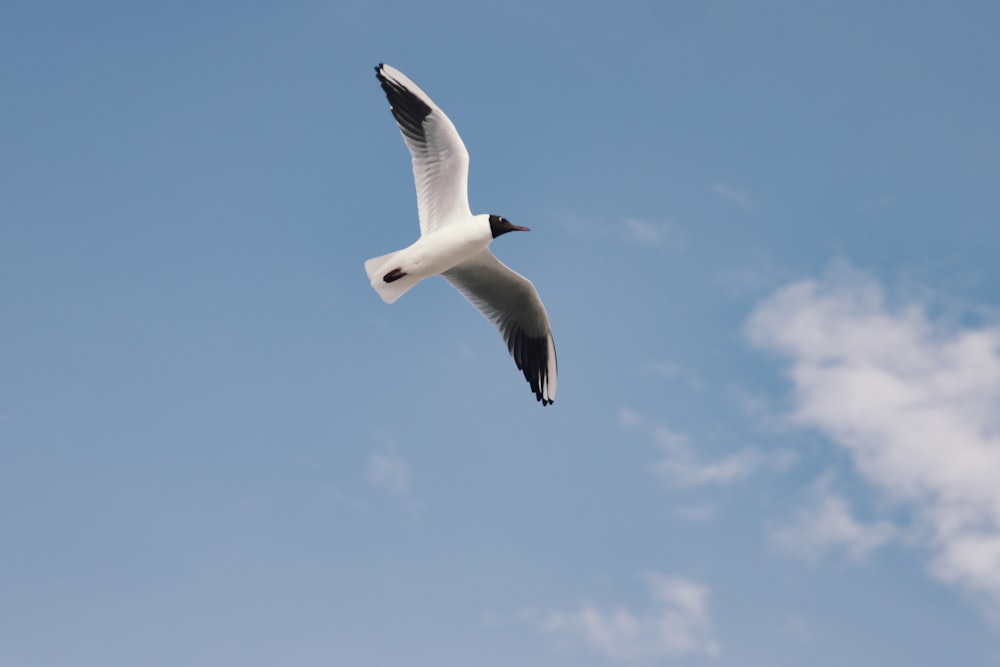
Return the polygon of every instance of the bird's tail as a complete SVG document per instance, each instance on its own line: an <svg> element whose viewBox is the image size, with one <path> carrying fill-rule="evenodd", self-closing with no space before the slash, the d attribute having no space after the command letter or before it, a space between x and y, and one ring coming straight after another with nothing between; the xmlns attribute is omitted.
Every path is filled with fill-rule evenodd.
<svg viewBox="0 0 1000 667"><path fill-rule="evenodd" d="M400 251L372 258L365 261L365 269L372 286L383 300L387 303L393 303L420 281L420 278L401 272L401 267L394 265L393 261ZM388 275L390 280L386 281ZM395 273L397 277L392 277Z"/></svg>

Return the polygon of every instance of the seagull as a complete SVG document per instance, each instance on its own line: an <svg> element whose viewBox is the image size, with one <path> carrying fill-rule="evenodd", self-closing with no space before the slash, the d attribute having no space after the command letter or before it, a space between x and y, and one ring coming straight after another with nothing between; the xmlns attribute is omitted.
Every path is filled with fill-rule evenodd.
<svg viewBox="0 0 1000 667"><path fill-rule="evenodd" d="M489 250L490 243L499 236L514 231L529 231L528 227L516 226L502 216L471 213L467 193L469 154L452 122L424 91L398 70L386 64L378 64L375 71L411 156L416 188L420 238L405 249L365 260L365 269L374 289L386 303L393 303L424 278L440 274L498 328L518 368L543 406L554 402L557 385L557 359L548 315L532 283L499 261Z"/></svg>

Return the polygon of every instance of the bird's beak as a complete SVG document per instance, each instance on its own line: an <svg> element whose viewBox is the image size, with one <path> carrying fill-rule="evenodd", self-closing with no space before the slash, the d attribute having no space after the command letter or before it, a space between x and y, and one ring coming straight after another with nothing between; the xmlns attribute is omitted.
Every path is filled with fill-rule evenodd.
<svg viewBox="0 0 1000 667"><path fill-rule="evenodd" d="M530 228L525 227L523 226L511 225L511 229L517 231L526 231L524 232L530 231Z"/></svg>

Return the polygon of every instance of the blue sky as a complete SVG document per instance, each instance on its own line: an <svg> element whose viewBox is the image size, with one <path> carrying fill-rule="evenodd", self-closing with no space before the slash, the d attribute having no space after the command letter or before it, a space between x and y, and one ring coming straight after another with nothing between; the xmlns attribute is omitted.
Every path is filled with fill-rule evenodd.
<svg viewBox="0 0 1000 667"><path fill-rule="evenodd" d="M455 3L132 3L6 2L0 12L0 662L12 665L719 665L997 665L1000 598L1000 222L1000 52L996 3L840 2ZM562 372L555 406L538 405L493 330L445 281L431 279L387 307L367 284L363 260L408 245L418 234L409 159L372 68L390 62L420 84L450 116L469 147L471 206L533 229L497 240L494 253L534 281L551 316Z"/></svg>

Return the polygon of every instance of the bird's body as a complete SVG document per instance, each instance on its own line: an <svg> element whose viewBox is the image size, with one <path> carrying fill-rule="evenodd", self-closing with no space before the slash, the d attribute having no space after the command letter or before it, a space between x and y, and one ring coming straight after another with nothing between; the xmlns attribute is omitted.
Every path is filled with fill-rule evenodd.
<svg viewBox="0 0 1000 667"><path fill-rule="evenodd" d="M376 67L377 75L411 154L416 185L421 237L411 245L398 251L366 260L365 268L372 285L384 301L391 304L424 278L440 274L499 329L511 354L540 402L546 405L554 401L557 381L556 355L547 314L533 284L501 263L488 249L493 239L510 231L529 231L499 216L471 213L467 199L468 153L452 123L423 91L398 70L384 64Z"/></svg>
<svg viewBox="0 0 1000 667"><path fill-rule="evenodd" d="M490 229L488 215L473 216L472 224L459 224L447 226L422 236L409 246L397 252L367 260L365 266L373 287L387 303L392 303L422 279L440 274L487 248L493 239ZM397 280L386 282L383 277L392 270L398 268L402 277Z"/></svg>

